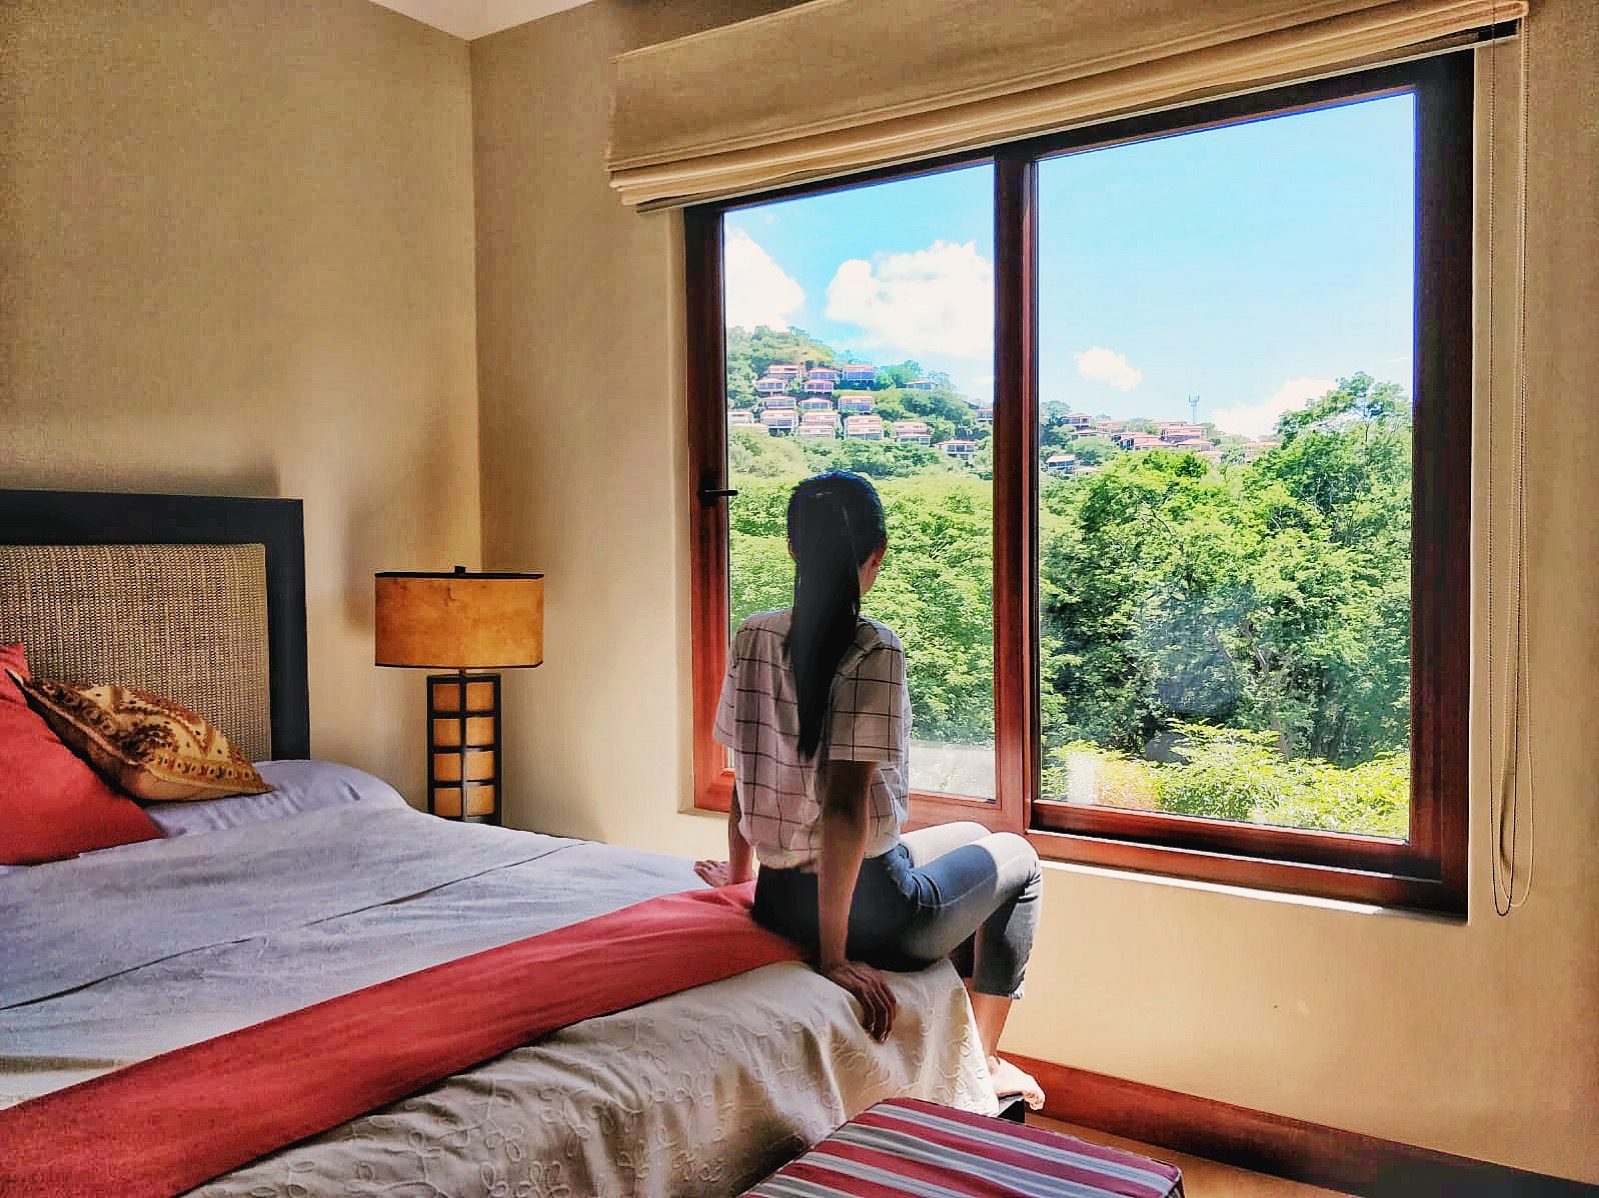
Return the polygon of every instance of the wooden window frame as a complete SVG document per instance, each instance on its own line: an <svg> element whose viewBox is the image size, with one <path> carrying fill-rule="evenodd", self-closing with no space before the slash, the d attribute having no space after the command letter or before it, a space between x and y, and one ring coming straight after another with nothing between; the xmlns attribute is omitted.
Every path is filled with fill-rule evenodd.
<svg viewBox="0 0 1599 1198"><path fill-rule="evenodd" d="M726 660L730 617L721 220L729 209L990 161L994 169L995 271L994 571L996 800L990 802L919 792L912 795L912 827L962 818L1026 835L1046 858L1248 887L1464 915L1467 890L1470 532L1472 404L1472 59L1466 51L1255 93L931 161L687 209L684 213L692 599L694 804L700 810L727 811L733 780L711 730ZM1045 158L1402 92L1416 97L1415 342L1412 541L1411 818L1407 842L1040 800L1041 738L1039 725L1037 471L1030 468L1037 441L1037 164Z"/></svg>

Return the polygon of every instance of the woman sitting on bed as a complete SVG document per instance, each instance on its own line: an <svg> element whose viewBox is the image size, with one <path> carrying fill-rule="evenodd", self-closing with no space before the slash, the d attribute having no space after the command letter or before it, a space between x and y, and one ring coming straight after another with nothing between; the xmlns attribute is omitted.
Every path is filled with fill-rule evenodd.
<svg viewBox="0 0 1599 1198"><path fill-rule="evenodd" d="M860 614L860 601L877 577L887 544L883 507L869 481L849 472L831 472L799 483L788 502L787 531L796 573L793 607L750 616L737 631L715 725L715 738L733 750L736 786L728 826L730 862L699 861L696 872L712 886L746 882L760 860L753 914L759 922L815 951L817 970L858 998L867 1030L879 1040L889 1035L896 1003L879 969L913 969L950 956L963 976L998 1094L1019 1094L1037 1108L1044 1095L1033 1078L996 1054L1011 1003L1019 998L1041 903L1042 878L1035 852L1022 837L956 822L901 834L907 812L910 709L903 647L893 630Z"/></svg>

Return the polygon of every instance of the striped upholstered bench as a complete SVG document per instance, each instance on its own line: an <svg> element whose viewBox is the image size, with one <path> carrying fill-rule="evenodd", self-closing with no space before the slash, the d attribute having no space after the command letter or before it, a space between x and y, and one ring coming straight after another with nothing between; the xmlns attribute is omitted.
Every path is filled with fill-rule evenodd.
<svg viewBox="0 0 1599 1198"><path fill-rule="evenodd" d="M1128 1152L1089 1144L1071 1137L912 1099L893 1099L875 1105L749 1191L745 1198L1046 1198L1182 1198L1182 1184L1179 1169Z"/></svg>

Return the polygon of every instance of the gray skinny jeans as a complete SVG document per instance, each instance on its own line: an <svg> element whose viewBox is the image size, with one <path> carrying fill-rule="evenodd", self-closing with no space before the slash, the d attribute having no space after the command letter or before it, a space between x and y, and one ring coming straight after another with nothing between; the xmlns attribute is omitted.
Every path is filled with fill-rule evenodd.
<svg viewBox="0 0 1599 1198"><path fill-rule="evenodd" d="M948 956L977 993L1020 999L1041 905L1042 877L1036 853L1024 838L1010 833L993 833L973 822L957 822L906 833L892 850L863 862L852 901L847 956L883 969L915 969ZM816 951L818 946L817 874L800 870L761 868L757 877L754 916L762 924Z"/></svg>

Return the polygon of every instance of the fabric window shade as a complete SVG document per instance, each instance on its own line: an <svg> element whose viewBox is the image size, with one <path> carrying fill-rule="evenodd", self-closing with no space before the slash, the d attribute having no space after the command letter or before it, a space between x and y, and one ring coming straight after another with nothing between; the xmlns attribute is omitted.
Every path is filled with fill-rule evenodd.
<svg viewBox="0 0 1599 1198"><path fill-rule="evenodd" d="M616 57L609 166L612 184L627 205L681 205L924 158L1372 63L1527 14L1524 0L1123 0L815 0L786 10Z"/></svg>

